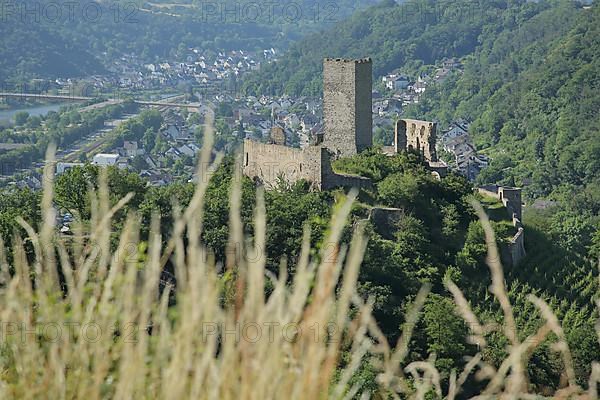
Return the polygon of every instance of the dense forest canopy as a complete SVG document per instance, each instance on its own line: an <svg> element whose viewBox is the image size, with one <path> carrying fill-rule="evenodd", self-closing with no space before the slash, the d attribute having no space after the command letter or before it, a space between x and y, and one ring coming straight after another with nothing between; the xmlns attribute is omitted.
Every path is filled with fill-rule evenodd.
<svg viewBox="0 0 600 400"><path fill-rule="evenodd" d="M549 2L497 1L492 0L439 2L431 0L414 0L399 4L391 0L386 0L377 5L356 13L350 18L325 31L313 34L292 45L287 53L279 62L264 69L252 79L246 82L246 91L253 93L279 93L317 95L321 92L321 79L322 59L328 57L342 57L357 58L372 56L374 64L374 73L376 77L401 67L405 69L415 71L424 64L433 64L447 57L461 57L473 53L485 37L494 36L503 31L517 26L552 6Z"/></svg>

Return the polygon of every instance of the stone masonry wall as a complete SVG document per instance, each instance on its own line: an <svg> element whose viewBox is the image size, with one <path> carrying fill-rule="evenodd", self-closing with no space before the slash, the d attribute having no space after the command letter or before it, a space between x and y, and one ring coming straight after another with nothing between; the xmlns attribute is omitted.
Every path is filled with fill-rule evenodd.
<svg viewBox="0 0 600 400"><path fill-rule="evenodd" d="M324 59L323 86L324 144L336 157L348 157L364 150L372 145L372 63L371 58L357 60L339 59Z"/></svg>
<svg viewBox="0 0 600 400"><path fill-rule="evenodd" d="M501 201L506 208L513 225L517 228L517 232L510 241L508 245L508 251L512 266L517 265L526 254L524 243L524 229L522 223L522 211L521 188L491 186L487 186L478 188L478 192L483 195L493 197Z"/></svg>
<svg viewBox="0 0 600 400"><path fill-rule="evenodd" d="M519 226L517 234L510 240L508 247L510 253L511 261L513 266L518 264L521 259L525 257L526 253L524 245L524 228Z"/></svg>
<svg viewBox="0 0 600 400"><path fill-rule="evenodd" d="M337 187L353 187L364 188L371 187L370 179L358 176L335 173L331 167L331 162L328 150L322 146L310 146L303 150L280 145L259 143L251 140L244 140L243 169L244 174L250 177L257 178L268 188L274 187L277 183L279 177L283 177L287 181L291 183L304 179L312 183L313 187L320 190L325 190Z"/></svg>
<svg viewBox="0 0 600 400"><path fill-rule="evenodd" d="M522 219L522 206L521 189L517 188L507 187L498 187L498 194L500 199L511 214L512 218L513 213L517 219L520 220Z"/></svg>
<svg viewBox="0 0 600 400"><path fill-rule="evenodd" d="M258 178L264 183L266 187L273 187L277 182L278 177L282 177L291 183L303 178L312 181L318 177L320 182L320 171L316 170L314 166L310 165L306 165L305 158L302 150L281 145L271 144L266 144L249 140L244 140L243 167L243 171L245 175Z"/></svg>
<svg viewBox="0 0 600 400"><path fill-rule="evenodd" d="M372 188L372 181L368 178L356 175L342 174L334 172L331 166L331 158L329 151L323 147L319 154L321 162L321 189L326 190L338 187Z"/></svg>
<svg viewBox="0 0 600 400"><path fill-rule="evenodd" d="M396 122L395 129L395 152L410 150L415 150L422 154L425 160L432 162L438 161L435 145L436 145L437 123L428 121L424 121L409 119L401 119Z"/></svg>

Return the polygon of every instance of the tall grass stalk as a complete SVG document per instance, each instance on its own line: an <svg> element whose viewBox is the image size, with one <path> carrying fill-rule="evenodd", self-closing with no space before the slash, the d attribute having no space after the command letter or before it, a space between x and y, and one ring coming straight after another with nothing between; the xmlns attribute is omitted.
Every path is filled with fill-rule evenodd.
<svg viewBox="0 0 600 400"><path fill-rule="evenodd" d="M506 289L493 233L482 208L475 204L485 230L492 281L491 291L499 303L505 319L501 327L480 323L460 289L449 280L445 284L457 303L457 311L471 327L470 341L486 348L485 336L496 328L509 339L508 356L497 369L484 361L481 352L468 359L463 371L452 371L449 382L442 383L433 353L427 360L407 363L410 339L429 291L428 285L419 292L407 314L399 342L390 346L371 314L374 300L361 298L356 292L358 273L367 242L359 223L349 246L340 242L356 193L352 191L335 210L324 248L336 250L311 257L310 232L305 230L301 253L291 278L283 267L277 276L265 270L266 220L263 191L257 190L253 237L245 237L240 215L241 179L233 179L230 201L229 242L226 260L217 260L200 240L203 227L203 203L211 171L219 165L221 155L211 160L212 131L209 126L199 164L197 189L187 209L174 206L175 222L165 247L158 217L153 217L147 243L140 242L140 217L133 212L127 217L116 249L111 249L112 217L132 198L130 194L111 207L105 174L101 174L98 192L91 192L92 215L89 225L75 222L72 237L61 237L55 228L56 211L53 206L53 151L51 147L44 172L43 219L39 233L25 220L18 219L27 237L13 237L13 265L7 265L4 246L0 246L0 316L2 341L0 355L0 399L236 399L401 398L445 397L455 399L473 374L486 383L478 398L529 398L526 369L530 352L552 332L558 339L556 350L562 354L568 385L556 394L563 397L587 396L596 399L600 367L594 363L587 393L574 380L573 363L560 323L547 304L537 297L529 297L546 321L536 334L522 340L519 334ZM366 394L355 376L366 357L378 370L378 392ZM176 287L161 284L161 272L169 260L175 272ZM341 351L350 352L342 363ZM34 257L28 257L28 248L33 249Z"/></svg>

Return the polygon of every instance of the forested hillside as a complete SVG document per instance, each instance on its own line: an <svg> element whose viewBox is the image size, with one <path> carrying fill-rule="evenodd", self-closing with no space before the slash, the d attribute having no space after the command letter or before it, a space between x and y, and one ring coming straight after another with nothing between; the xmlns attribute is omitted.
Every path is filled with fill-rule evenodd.
<svg viewBox="0 0 600 400"><path fill-rule="evenodd" d="M246 91L253 93L282 93L312 95L320 95L322 62L324 57L373 57L375 77L400 67L416 70L423 64L432 64L446 57L460 57L473 53L483 39L497 35L502 31L514 28L551 6L548 2L502 1L483 0L479 2L468 1L438 2L431 0L414 0L401 4L388 0L355 14L350 18L328 30L311 35L292 46L286 55L277 63L266 68L246 83Z"/></svg>
<svg viewBox="0 0 600 400"><path fill-rule="evenodd" d="M151 62L158 58L171 57L191 46L214 51L237 49L249 50L276 47L281 49L308 32L325 27L342 20L354 11L372 3L372 0L346 0L325 5L311 1L279 2L270 6L251 2L200 2L196 3L172 1L164 2L88 2L56 3L49 0L37 1L26 1L8 4L0 10L0 55L0 84L9 78L76 77L105 72L105 66L124 54L133 54L143 61Z"/></svg>
<svg viewBox="0 0 600 400"><path fill-rule="evenodd" d="M456 75L426 93L418 107L408 111L412 115L439 120L444 124L459 117L473 122L470 131L479 149L491 156L491 164L478 176L478 183L500 183L523 186L528 204L541 197L552 200L551 209L544 211L530 210L530 221L537 224L536 228L548 234L552 242L593 261L599 257L600 227L600 107L600 9L596 3L590 8L575 10L570 3L560 3L557 7L542 13L515 29L487 39L476 53L467 59L463 76ZM559 254L540 251L530 267L538 270L559 268L565 271L582 270L584 274L593 267L583 261L567 261Z"/></svg>
<svg viewBox="0 0 600 400"><path fill-rule="evenodd" d="M23 25L9 21L0 23L0 55L0 83L10 76L11 77L26 73L36 76L53 76L58 77L77 76L102 72L104 68L99 62L97 57L90 51L89 47L74 43L69 43L57 33L37 24Z"/></svg>
<svg viewBox="0 0 600 400"><path fill-rule="evenodd" d="M479 148L487 148L493 159L492 165L480 177L481 182L503 182L526 186L531 197L544 196L591 185L592 192L598 192L598 175L600 171L600 30L600 6L573 13L570 5L564 4L559 8L547 11L515 30L485 41L481 47L466 63L464 75L454 77L425 95L416 113L445 123L460 117L473 121L471 130Z"/></svg>
<svg viewBox="0 0 600 400"><path fill-rule="evenodd" d="M33 78L83 76L106 71L104 66L124 54L134 54L141 60L151 61L158 57L163 58L177 53L178 49L190 46L198 46L209 49L252 48L270 45L277 34L275 28L253 24L220 24L216 22L203 22L191 16L174 16L144 12L132 3L114 6L99 4L89 9L87 13L83 7L86 3L80 3L74 9L72 18L64 9L61 17L55 21L45 17L43 10L22 15L17 8L12 15L8 15L0 26L0 33L3 38L0 49L3 56L0 62L0 82L8 78L28 77ZM35 9L36 2L32 2L27 6ZM42 6L49 6L41 1Z"/></svg>

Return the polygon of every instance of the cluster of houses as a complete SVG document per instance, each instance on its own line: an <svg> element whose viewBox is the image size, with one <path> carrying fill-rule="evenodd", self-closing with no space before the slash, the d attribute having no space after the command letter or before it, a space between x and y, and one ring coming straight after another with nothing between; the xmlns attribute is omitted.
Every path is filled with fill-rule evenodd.
<svg viewBox="0 0 600 400"><path fill-rule="evenodd" d="M263 96L259 97L249 96L242 99L230 99L233 105L233 116L225 119L232 129L240 127L244 133L244 138L259 140L268 140L274 128L283 134L287 145L298 147L308 146L310 138L322 131L322 105L320 100L308 97L292 97L285 95L280 97Z"/></svg>
<svg viewBox="0 0 600 400"><path fill-rule="evenodd" d="M433 71L430 75L423 74L415 78L412 78L398 71L395 71L381 78L382 82L386 89L393 92L392 98L398 101L402 107L411 104L417 104L420 98L430 85L443 82L448 77L450 73L457 71L462 71L462 64L458 58L449 58L442 61Z"/></svg>
<svg viewBox="0 0 600 400"><path fill-rule="evenodd" d="M148 180L151 185L158 186L166 185L178 178L189 179L193 176L195 158L200 149L197 136L192 133L199 128L199 124L188 124L180 112L171 110L163 114L164 122L158 134L160 138L156 138L163 143L160 149L145 149L139 141L133 140L125 140L121 146L110 150L110 152L94 154L91 160L91 164L104 167L113 166L134 171ZM62 174L67 170L83 163L72 163L58 162L56 168L56 174ZM179 164L179 169L173 167Z"/></svg>
<svg viewBox="0 0 600 400"><path fill-rule="evenodd" d="M469 124L463 120L453 122L450 126L441 136L439 146L448 154L452 155L452 166L459 172L464 175L470 180L474 180L483 168L488 167L490 160L486 155L478 154L468 132Z"/></svg>
<svg viewBox="0 0 600 400"><path fill-rule="evenodd" d="M274 61L278 52L273 48L256 52L252 52L244 50L235 50L227 52L209 53L196 48L190 48L180 61L166 60L160 62L143 64L133 55L123 56L111 66L110 70L118 76L118 84L121 88L144 89L164 87L166 85L173 87L183 83L206 89L217 88L221 90L246 73L259 70L262 63L270 63Z"/></svg>
<svg viewBox="0 0 600 400"><path fill-rule="evenodd" d="M56 92L57 94L95 97L104 93L112 93L115 89L124 90L136 90L170 88L176 88L182 84L193 86L197 88L222 92L236 88L229 87L245 74L260 69L261 64L270 63L276 60L277 51L273 48L255 52L243 50L235 50L227 52L205 52L196 48L190 48L184 56L176 60L165 60L153 63L144 63L136 54L126 54L117 59L107 68L110 74L104 75L93 75L83 78L58 78L53 81L42 80L33 87L21 91L40 92Z"/></svg>

